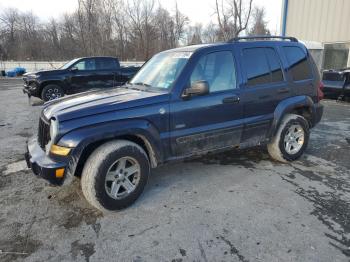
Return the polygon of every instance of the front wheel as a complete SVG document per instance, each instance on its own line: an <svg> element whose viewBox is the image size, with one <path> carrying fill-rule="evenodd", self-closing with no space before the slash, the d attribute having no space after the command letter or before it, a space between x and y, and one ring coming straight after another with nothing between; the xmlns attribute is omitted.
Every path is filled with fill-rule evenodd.
<svg viewBox="0 0 350 262"><path fill-rule="evenodd" d="M147 182L150 170L150 166L147 154L141 147L134 143L124 140L116 140L118 141L107 142L96 149L90 156L85 164L82 174L81 184L83 193L89 203L95 207L102 211L113 211L122 209L127 207L134 203L141 194Z"/></svg>
<svg viewBox="0 0 350 262"><path fill-rule="evenodd" d="M52 84L48 84L50 85L45 86L42 91L41 93L41 97L45 102L48 101L52 100L57 99L64 96L64 90L60 86Z"/></svg>
<svg viewBox="0 0 350 262"><path fill-rule="evenodd" d="M298 159L302 155L306 148L308 143L310 133L309 130L309 125L306 119L300 115L292 114L288 114L284 116L284 117L275 135L267 146L268 151L271 157L276 160L281 162L285 162L292 161Z"/></svg>

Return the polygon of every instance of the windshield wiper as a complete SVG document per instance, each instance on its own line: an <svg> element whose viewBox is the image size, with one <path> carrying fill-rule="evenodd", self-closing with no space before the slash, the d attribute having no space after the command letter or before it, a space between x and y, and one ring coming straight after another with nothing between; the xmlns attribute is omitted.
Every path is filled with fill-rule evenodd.
<svg viewBox="0 0 350 262"><path fill-rule="evenodd" d="M132 85L139 85L149 87L151 87L151 85L141 82L136 82L138 83L132 83Z"/></svg>

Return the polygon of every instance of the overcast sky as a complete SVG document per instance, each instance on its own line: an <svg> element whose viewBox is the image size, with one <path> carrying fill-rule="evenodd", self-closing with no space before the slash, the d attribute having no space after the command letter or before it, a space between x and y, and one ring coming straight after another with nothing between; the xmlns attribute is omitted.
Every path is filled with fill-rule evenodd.
<svg viewBox="0 0 350 262"><path fill-rule="evenodd" d="M43 20L51 17L59 17L62 13L75 11L74 10L77 6L77 0L0 0L0 12L3 8L10 7L15 7L22 11L32 11ZM181 12L182 12L189 17L192 23L200 22L204 24L208 23L210 20L214 20L214 16L213 16L215 4L215 0L177 0L178 6ZM279 33L280 20L282 0L253 0L256 5L264 6L266 10L268 25L269 28L272 33ZM163 6L170 10L173 10L175 5L175 0L158 0L161 4Z"/></svg>

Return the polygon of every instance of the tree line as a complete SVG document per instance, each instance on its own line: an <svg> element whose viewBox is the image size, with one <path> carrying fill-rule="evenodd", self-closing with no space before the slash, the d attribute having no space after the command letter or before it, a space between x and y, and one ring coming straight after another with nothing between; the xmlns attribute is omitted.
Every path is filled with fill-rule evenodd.
<svg viewBox="0 0 350 262"><path fill-rule="evenodd" d="M184 45L224 41L242 34L254 34L265 35L270 33L267 29L265 18L265 9L253 6L253 0L212 0L216 7L213 11L216 21L205 25L198 23L192 26L190 19L180 11L175 1L173 10L168 10L154 0L78 0L78 6L75 12L64 14L58 19L53 18L43 21L31 12L21 12L17 9L7 8L0 13L0 60L68 60L75 57L104 55L117 56L121 60L133 60L144 61L148 59L154 54L160 51Z"/></svg>

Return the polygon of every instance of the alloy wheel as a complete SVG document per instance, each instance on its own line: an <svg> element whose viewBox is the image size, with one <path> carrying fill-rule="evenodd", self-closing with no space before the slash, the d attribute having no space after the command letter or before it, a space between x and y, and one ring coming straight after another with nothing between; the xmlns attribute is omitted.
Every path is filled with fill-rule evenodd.
<svg viewBox="0 0 350 262"><path fill-rule="evenodd" d="M289 127L285 135L284 140L284 146L287 153L291 155L298 153L302 147L304 143L305 135L304 131L301 125L297 124L293 124L293 125Z"/></svg>
<svg viewBox="0 0 350 262"><path fill-rule="evenodd" d="M130 157L122 157L113 163L108 170L106 175L105 182L105 188L108 195L112 198L118 200L123 198L127 196L135 190L140 180L140 175L141 169L139 164L134 158Z"/></svg>

